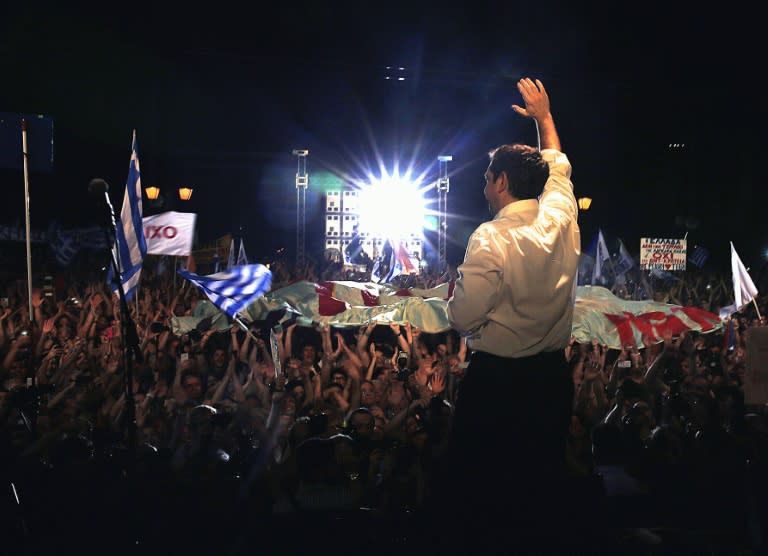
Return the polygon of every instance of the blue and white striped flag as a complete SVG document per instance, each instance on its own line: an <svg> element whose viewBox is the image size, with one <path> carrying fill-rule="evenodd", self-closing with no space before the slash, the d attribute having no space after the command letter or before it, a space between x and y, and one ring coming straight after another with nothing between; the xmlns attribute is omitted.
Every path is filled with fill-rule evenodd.
<svg viewBox="0 0 768 556"><path fill-rule="evenodd" d="M633 257L629 253L621 239L618 240L619 247L619 251L617 259L614 265L614 271L617 277L623 275L635 266L635 262Z"/></svg>
<svg viewBox="0 0 768 556"><path fill-rule="evenodd" d="M57 263L64 267L70 265L80 251L84 249L95 250L106 250L108 245L107 237L103 228L97 227L93 227L64 230L58 221L53 221L49 227L48 234L49 245L52 253Z"/></svg>
<svg viewBox="0 0 768 556"><path fill-rule="evenodd" d="M147 249L144 233L142 214L142 193L140 171L136 135L135 129L133 135L128 177L120 215L116 227L116 242L113 248L120 270L120 279L127 302L132 298L139 282L143 262ZM107 279L109 285L113 292L117 292L117 287L113 282L113 270L110 265Z"/></svg>
<svg viewBox="0 0 768 556"><path fill-rule="evenodd" d="M400 264L395 251L390 240L386 240L384 248L381 255L374 264L371 273L371 280L380 284L390 283L395 277L402 273L402 265Z"/></svg>
<svg viewBox="0 0 768 556"><path fill-rule="evenodd" d="M269 269L260 264L233 267L221 272L206 276L202 276L180 269L179 274L203 291L212 303L231 318L235 318L238 313L268 291L271 287L272 275Z"/></svg>
<svg viewBox="0 0 768 556"><path fill-rule="evenodd" d="M688 259L692 264L699 268L702 268L709 255L709 253L707 249L701 246L695 246L693 251Z"/></svg>

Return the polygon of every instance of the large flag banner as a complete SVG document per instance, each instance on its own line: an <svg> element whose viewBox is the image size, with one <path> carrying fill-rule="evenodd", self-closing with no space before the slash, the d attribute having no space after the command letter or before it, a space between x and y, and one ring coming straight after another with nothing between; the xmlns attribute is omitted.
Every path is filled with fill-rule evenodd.
<svg viewBox="0 0 768 556"><path fill-rule="evenodd" d="M27 236L25 228L23 225L17 226L10 226L0 225L0 241L9 241L26 242ZM50 240L49 231L35 230L31 230L29 235L31 243L43 243Z"/></svg>
<svg viewBox="0 0 768 556"><path fill-rule="evenodd" d="M49 227L48 234L49 247L56 261L60 266L65 267L70 264L81 250L85 249L97 251L106 251L109 246L105 228L96 226L84 228L70 229L63 229L58 221L53 221Z"/></svg>
<svg viewBox="0 0 768 556"><path fill-rule="evenodd" d="M206 276L201 276L182 269L178 270L179 274L203 291L212 303L231 318L237 317L238 313L254 302L261 296L268 292L271 286L272 275L268 268L259 264L231 268L222 272Z"/></svg>
<svg viewBox="0 0 768 556"><path fill-rule="evenodd" d="M695 307L685 307L653 301L640 301L624 300L614 295L604 287L577 287L572 334L578 343L590 342L593 338L612 349L619 349L623 346L632 345L643 348L643 336L647 336L654 344L663 341L665 333L670 332L674 337L688 330L707 333L723 329L723 324L718 315Z"/></svg>
<svg viewBox="0 0 768 556"><path fill-rule="evenodd" d="M429 290L420 290L415 288L397 289L390 285L346 281L318 282L300 281L272 291L258 298L241 312L243 319L250 322L268 322L278 315L277 321L283 323L293 319L302 326L316 323L339 328L362 326L374 322L384 325L409 323L425 333L439 333L450 329L446 311L447 302L451 294L450 284L443 284ZM600 343L614 349L630 344L643 348L643 334L655 342L661 341L668 330L675 335L687 330L707 333L722 329L722 322L718 315L693 307L685 307L651 301L636 301L620 299L604 287L578 286L577 290L572 333L578 342L590 342L594 338ZM182 334L195 327L201 317L172 317L172 327L175 334Z"/></svg>
<svg viewBox="0 0 768 556"><path fill-rule="evenodd" d="M758 291L746 268L743 264L736 251L732 242L730 242L731 254L732 278L733 282L735 306L739 309L754 299L757 295Z"/></svg>
<svg viewBox="0 0 768 556"><path fill-rule="evenodd" d="M143 218L144 234L147 246L147 253L154 255L189 256L192 250L196 220L196 214L171 211Z"/></svg>
<svg viewBox="0 0 768 556"><path fill-rule="evenodd" d="M686 267L687 239L641 238L640 247L640 266L643 270L684 271Z"/></svg>
<svg viewBox="0 0 768 556"><path fill-rule="evenodd" d="M601 228L598 233L598 237L592 283L595 284L604 284L607 280L606 264L609 264L610 258L609 252Z"/></svg>
<svg viewBox="0 0 768 556"><path fill-rule="evenodd" d="M146 241L144 235L142 213L142 192L136 134L134 129L128 177L120 215L116 228L116 240L113 250L119 266L120 279L127 301L132 298L138 284L143 261L147 251ZM108 273L108 283L113 291L117 293L117 287L113 282L113 270L111 264Z"/></svg>

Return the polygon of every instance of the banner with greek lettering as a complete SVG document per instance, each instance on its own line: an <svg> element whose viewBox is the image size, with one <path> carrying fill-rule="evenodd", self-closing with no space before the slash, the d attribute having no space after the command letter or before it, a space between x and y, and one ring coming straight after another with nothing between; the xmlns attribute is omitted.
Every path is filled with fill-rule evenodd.
<svg viewBox="0 0 768 556"><path fill-rule="evenodd" d="M183 213L171 211L142 218L148 254L159 255L188 256L192 250L196 220L196 213Z"/></svg>
<svg viewBox="0 0 768 556"><path fill-rule="evenodd" d="M684 271L686 268L687 239L641 238L640 253L640 268L644 270L675 271Z"/></svg>

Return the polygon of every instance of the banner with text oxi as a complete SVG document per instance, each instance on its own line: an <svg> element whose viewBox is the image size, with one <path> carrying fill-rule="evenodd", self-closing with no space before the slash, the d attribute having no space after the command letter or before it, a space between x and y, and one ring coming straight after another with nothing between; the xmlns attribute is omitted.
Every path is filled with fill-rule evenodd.
<svg viewBox="0 0 768 556"><path fill-rule="evenodd" d="M644 270L683 271L686 269L686 265L687 239L641 238L640 249L640 268Z"/></svg>
<svg viewBox="0 0 768 556"><path fill-rule="evenodd" d="M183 213L172 211L142 218L148 254L159 255L188 256L192 250L196 218L196 213Z"/></svg>

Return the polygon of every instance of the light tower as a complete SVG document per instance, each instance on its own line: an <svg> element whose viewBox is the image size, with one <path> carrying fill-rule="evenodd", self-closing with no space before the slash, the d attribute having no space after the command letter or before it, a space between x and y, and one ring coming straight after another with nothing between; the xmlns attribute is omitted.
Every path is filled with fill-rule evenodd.
<svg viewBox="0 0 768 556"><path fill-rule="evenodd" d="M297 157L297 171L295 179L297 210L296 252L296 265L299 269L305 262L306 210L306 191L308 187L308 175L306 169L306 158L309 152L307 149L295 149L291 153Z"/></svg>
<svg viewBox="0 0 768 556"><path fill-rule="evenodd" d="M446 255L447 245L447 197L449 190L450 183L448 174L447 163L452 160L452 155L442 155L438 156L439 166L439 177L437 182L438 202L438 250L439 272L443 272L447 267L447 259Z"/></svg>

